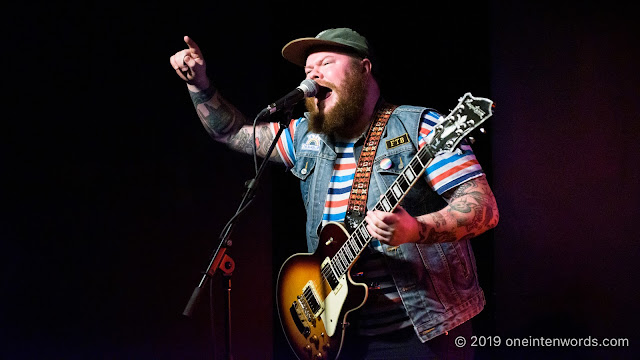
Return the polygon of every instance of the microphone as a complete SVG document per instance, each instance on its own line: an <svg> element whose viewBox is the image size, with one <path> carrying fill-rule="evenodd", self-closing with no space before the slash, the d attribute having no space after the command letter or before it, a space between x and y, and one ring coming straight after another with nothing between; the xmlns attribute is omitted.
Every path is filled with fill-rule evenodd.
<svg viewBox="0 0 640 360"><path fill-rule="evenodd" d="M315 81L308 79L304 79L298 87L283 97L268 106L259 113L258 118L262 119L274 113L287 108L290 108L303 99L307 97L313 97L318 93L319 87Z"/></svg>

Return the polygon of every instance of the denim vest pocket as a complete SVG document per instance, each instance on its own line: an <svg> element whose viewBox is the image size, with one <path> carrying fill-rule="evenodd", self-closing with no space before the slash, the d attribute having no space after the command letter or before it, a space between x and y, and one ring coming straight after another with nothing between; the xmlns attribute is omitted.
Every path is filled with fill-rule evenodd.
<svg viewBox="0 0 640 360"><path fill-rule="evenodd" d="M373 170L385 178L385 183L388 187L395 179L406 167L415 155L414 147L408 146L404 146L406 147L400 148L396 151L381 153L374 161ZM386 159L390 160L391 163L389 168L385 169L380 166L381 161ZM386 175L392 175L392 177L386 177Z"/></svg>
<svg viewBox="0 0 640 360"><path fill-rule="evenodd" d="M312 154L299 154L297 158L296 162L293 168L291 168L291 173L295 176L300 180L301 193L304 204L307 208L310 197L309 194L312 181L310 181L314 178L309 176L314 172L317 160L317 156L313 156Z"/></svg>
<svg viewBox="0 0 640 360"><path fill-rule="evenodd" d="M457 241L452 243L452 246L455 251L455 256L457 261L453 261L452 260L452 264L456 265L456 262L459 264L460 269L459 273L467 280L470 276L470 272L471 262L469 257L468 248L467 250L468 241Z"/></svg>

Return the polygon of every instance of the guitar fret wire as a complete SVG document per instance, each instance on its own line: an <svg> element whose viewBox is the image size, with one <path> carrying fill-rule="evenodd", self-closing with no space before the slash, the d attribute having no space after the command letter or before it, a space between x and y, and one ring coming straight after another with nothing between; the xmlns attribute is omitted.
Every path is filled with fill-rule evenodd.
<svg viewBox="0 0 640 360"><path fill-rule="evenodd" d="M344 269L344 265L340 256L340 254L338 251L334 257L336 258L338 267L336 267L338 271L337 272L338 277L343 273Z"/></svg>
<svg viewBox="0 0 640 360"><path fill-rule="evenodd" d="M331 272L333 275L333 276L337 278L337 274L338 272L336 271L337 265L338 264L334 262L333 259L330 259L329 264Z"/></svg>
<svg viewBox="0 0 640 360"><path fill-rule="evenodd" d="M338 273L339 274L340 274L342 270L342 265L339 258L339 257L337 253L334 257L335 261L334 260L335 267L334 265L335 270L334 273L336 277L339 277Z"/></svg>
<svg viewBox="0 0 640 360"><path fill-rule="evenodd" d="M420 167L425 167L425 165L422 161L419 156L415 156L414 159L418 162Z"/></svg>
<svg viewBox="0 0 640 360"><path fill-rule="evenodd" d="M343 246L343 248L341 250L344 256L346 261L350 263L351 261L351 257L350 253L349 253L347 248Z"/></svg>
<svg viewBox="0 0 640 360"><path fill-rule="evenodd" d="M418 175L417 174L421 172L424 167L422 166L421 165L419 160L415 159L411 161L409 165L414 172L417 178ZM415 171L418 169L420 169L419 171Z"/></svg>
<svg viewBox="0 0 640 360"><path fill-rule="evenodd" d="M340 255L341 261L342 261L344 266L344 271L343 269L342 273L345 273L346 269L347 269L349 264L348 263L343 253L341 252L340 251Z"/></svg>
<svg viewBox="0 0 640 360"><path fill-rule="evenodd" d="M358 255L359 254L355 252L347 242L346 246L347 250L347 252L349 255L349 262L353 262L353 261Z"/></svg>
<svg viewBox="0 0 640 360"><path fill-rule="evenodd" d="M352 241L348 241L349 245L352 249L353 251L356 255L356 257L359 252L360 252L358 248Z"/></svg>
<svg viewBox="0 0 640 360"><path fill-rule="evenodd" d="M361 243L360 244L361 248L364 248L367 244L369 235L365 225L364 224L360 227L359 231Z"/></svg>
<svg viewBox="0 0 640 360"><path fill-rule="evenodd" d="M399 200L402 196L402 192L397 182L393 184L391 188L394 196Z"/></svg>
<svg viewBox="0 0 640 360"><path fill-rule="evenodd" d="M406 180L411 184L416 177L415 171L414 170L410 164L404 172L402 173Z"/></svg>
<svg viewBox="0 0 640 360"><path fill-rule="evenodd" d="M389 211L393 210L397 204L397 200L389 190L385 195L385 197L388 201L390 206L390 210Z"/></svg>
<svg viewBox="0 0 640 360"><path fill-rule="evenodd" d="M355 256L352 250L348 244L349 240L346 240L348 241L344 244L347 245L342 247L345 248L345 252L347 255L350 261L352 261Z"/></svg>

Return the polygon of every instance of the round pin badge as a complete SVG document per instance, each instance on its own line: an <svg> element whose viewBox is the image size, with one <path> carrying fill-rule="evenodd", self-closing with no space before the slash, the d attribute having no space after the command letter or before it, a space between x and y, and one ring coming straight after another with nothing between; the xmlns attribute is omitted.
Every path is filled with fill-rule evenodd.
<svg viewBox="0 0 640 360"><path fill-rule="evenodd" d="M391 168L393 164L391 160L389 158L385 158L381 160L380 164L380 168L386 170L387 170Z"/></svg>

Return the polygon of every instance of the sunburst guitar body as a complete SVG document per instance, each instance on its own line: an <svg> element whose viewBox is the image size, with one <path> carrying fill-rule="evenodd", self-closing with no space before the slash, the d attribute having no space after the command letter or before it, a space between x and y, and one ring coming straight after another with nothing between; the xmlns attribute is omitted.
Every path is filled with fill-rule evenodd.
<svg viewBox="0 0 640 360"><path fill-rule="evenodd" d="M341 224L329 223L321 230L319 246L314 254L296 254L287 259L281 268L277 286L277 305L282 326L290 346L299 359L334 359L338 357L342 347L348 314L363 305L367 296L367 285L353 281L349 271L337 278L330 260L347 241L349 234Z"/></svg>

